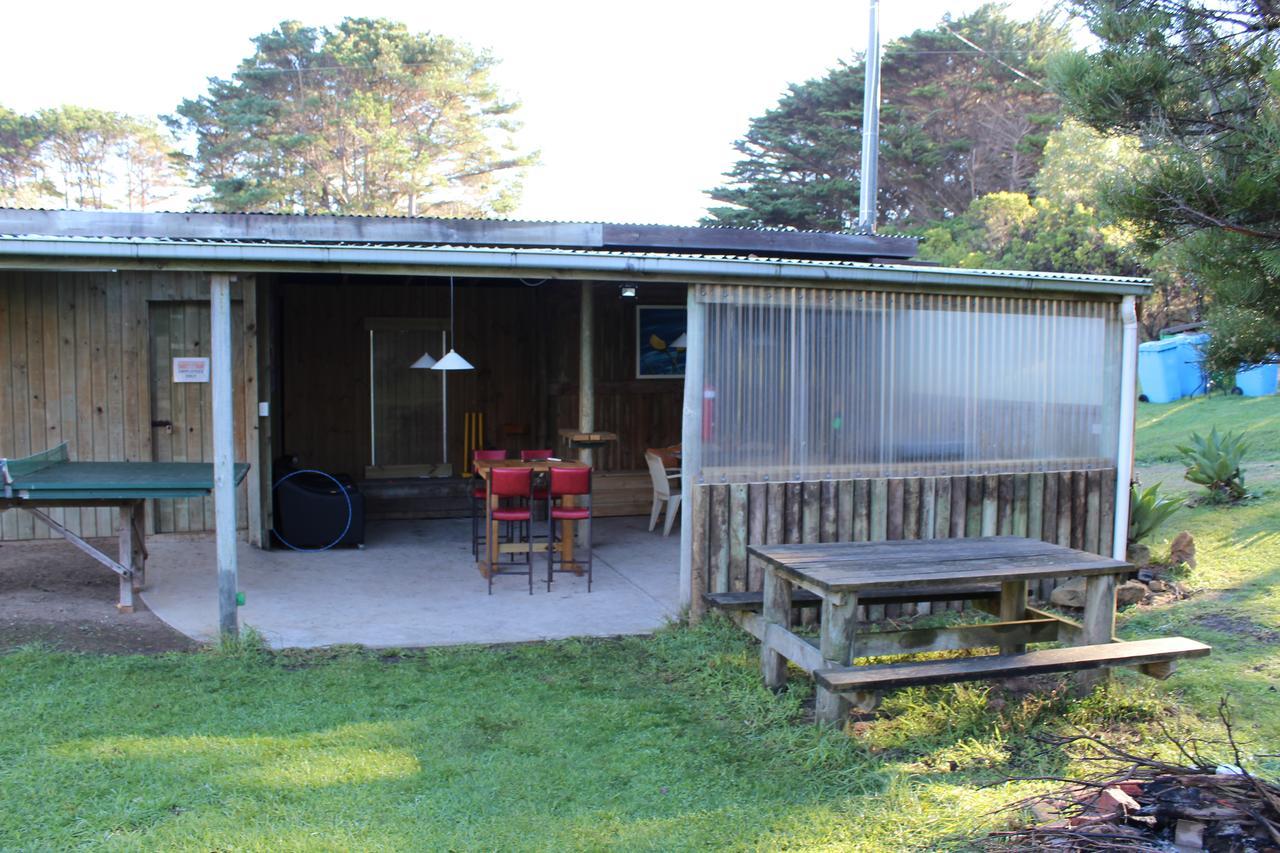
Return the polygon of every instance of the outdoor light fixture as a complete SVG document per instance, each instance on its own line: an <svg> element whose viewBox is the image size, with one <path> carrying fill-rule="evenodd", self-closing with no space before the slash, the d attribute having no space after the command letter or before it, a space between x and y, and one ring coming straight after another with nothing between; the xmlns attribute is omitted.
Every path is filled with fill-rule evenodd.
<svg viewBox="0 0 1280 853"><path fill-rule="evenodd" d="M620 288L620 295L624 298L635 298L637 291L635 285L622 285Z"/></svg>
<svg viewBox="0 0 1280 853"><path fill-rule="evenodd" d="M467 360L457 353L454 347L456 342L454 333L455 323L454 290L454 277L450 276L450 349L442 358L431 365L431 369L441 371L471 370L475 368Z"/></svg>

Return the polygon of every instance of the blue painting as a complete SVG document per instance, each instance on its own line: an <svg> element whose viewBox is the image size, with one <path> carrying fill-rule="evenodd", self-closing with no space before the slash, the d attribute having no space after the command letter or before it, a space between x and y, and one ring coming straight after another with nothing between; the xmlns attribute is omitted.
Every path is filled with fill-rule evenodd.
<svg viewBox="0 0 1280 853"><path fill-rule="evenodd" d="M678 378L684 376L686 351L683 338L687 328L687 308L680 306L637 306L637 378Z"/></svg>

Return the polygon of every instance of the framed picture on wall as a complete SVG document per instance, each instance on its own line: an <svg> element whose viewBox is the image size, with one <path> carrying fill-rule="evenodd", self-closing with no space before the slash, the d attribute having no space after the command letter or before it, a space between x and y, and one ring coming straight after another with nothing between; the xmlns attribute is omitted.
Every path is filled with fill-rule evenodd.
<svg viewBox="0 0 1280 853"><path fill-rule="evenodd" d="M685 375L685 335L687 328L687 308L683 306L649 305L639 305L636 309L637 347L637 361L636 376L640 379L681 378Z"/></svg>

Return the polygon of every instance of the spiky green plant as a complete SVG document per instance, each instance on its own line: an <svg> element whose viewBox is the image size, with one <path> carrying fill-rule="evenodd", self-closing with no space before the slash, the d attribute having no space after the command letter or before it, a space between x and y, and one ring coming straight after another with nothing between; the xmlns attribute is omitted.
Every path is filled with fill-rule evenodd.
<svg viewBox="0 0 1280 853"><path fill-rule="evenodd" d="M1175 512L1183 506L1182 502L1159 494L1160 484L1156 483L1143 491L1136 485L1131 486L1128 541L1131 546L1146 538L1158 528Z"/></svg>
<svg viewBox="0 0 1280 853"><path fill-rule="evenodd" d="M1188 466L1185 476L1188 481L1205 486L1215 499L1238 500L1247 496L1240 464L1248 448L1244 435L1231 432L1220 436L1214 426L1207 437L1202 437L1197 433L1192 432L1190 445L1179 445L1178 449L1183 455L1183 461Z"/></svg>

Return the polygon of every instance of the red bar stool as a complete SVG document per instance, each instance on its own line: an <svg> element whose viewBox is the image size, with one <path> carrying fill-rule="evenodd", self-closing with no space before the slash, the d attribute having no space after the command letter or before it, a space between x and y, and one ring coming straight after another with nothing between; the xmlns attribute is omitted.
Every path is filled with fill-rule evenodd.
<svg viewBox="0 0 1280 853"><path fill-rule="evenodd" d="M471 490L471 508L473 559L478 559L481 539L479 521L487 497L486 484L482 483ZM507 459L506 450L474 450L473 455L473 461L499 461Z"/></svg>
<svg viewBox="0 0 1280 853"><path fill-rule="evenodd" d="M591 486L591 467L558 467L553 464L549 471L548 487L549 499L547 557L547 587L549 592L555 572L572 572L573 568L556 568L557 565L581 567L585 562L589 593L592 583ZM572 560L556 559L556 529L558 521L575 525L569 541L576 535L579 525L585 523L585 538L586 560L577 556ZM585 504L578 504L576 498L585 498Z"/></svg>
<svg viewBox="0 0 1280 853"><path fill-rule="evenodd" d="M553 458L554 452L549 449L537 449L533 450L520 450L520 458L522 462L544 461ZM545 483L545 477L535 477L533 496L534 502L545 503L548 499L548 493Z"/></svg>
<svg viewBox="0 0 1280 853"><path fill-rule="evenodd" d="M528 468L510 468L494 467L489 473L486 506L492 507L492 499L514 498L523 499L526 503L522 505L491 508L487 512L486 555L488 586L488 594L492 594L493 578L499 574L524 574L528 576L529 594L533 593L533 540L530 532L532 485L532 470ZM509 545L517 538L526 545L523 561L501 562L501 543L497 534L497 527L500 522L508 522ZM513 568L522 564L524 571L517 571Z"/></svg>

